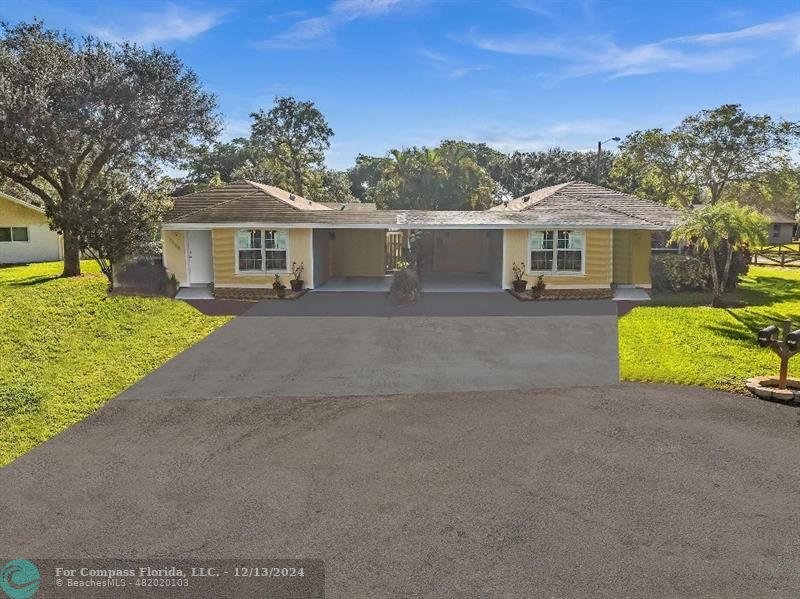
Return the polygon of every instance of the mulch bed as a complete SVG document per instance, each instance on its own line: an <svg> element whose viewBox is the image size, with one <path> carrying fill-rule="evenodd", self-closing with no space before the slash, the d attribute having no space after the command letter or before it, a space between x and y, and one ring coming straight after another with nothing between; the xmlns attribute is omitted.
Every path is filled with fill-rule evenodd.
<svg viewBox="0 0 800 599"><path fill-rule="evenodd" d="M520 293L509 289L509 293L521 301L537 301L560 300L600 300L613 298L613 291L610 289L559 289L545 290L543 296L539 297L534 297L530 289Z"/></svg>
<svg viewBox="0 0 800 599"><path fill-rule="evenodd" d="M269 288L214 288L214 297L218 299L224 299L254 301L258 301L266 299L283 300L295 300L308 292L308 288L297 292L287 289L283 297L279 297L273 289Z"/></svg>

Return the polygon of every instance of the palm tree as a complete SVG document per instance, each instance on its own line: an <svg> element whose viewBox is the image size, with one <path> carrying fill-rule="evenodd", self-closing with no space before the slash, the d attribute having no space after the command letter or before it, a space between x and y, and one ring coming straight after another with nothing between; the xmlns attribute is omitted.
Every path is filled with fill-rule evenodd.
<svg viewBox="0 0 800 599"><path fill-rule="evenodd" d="M719 202L714 204L707 204L695 209L684 209L679 224L672 232L671 241L692 244L705 251L708 257L712 282L712 305L716 307L723 306L722 295L729 275L734 249L741 244L756 245L765 243L768 219L749 207L740 206L734 202ZM719 274L716 251L724 247L725 259L722 276Z"/></svg>

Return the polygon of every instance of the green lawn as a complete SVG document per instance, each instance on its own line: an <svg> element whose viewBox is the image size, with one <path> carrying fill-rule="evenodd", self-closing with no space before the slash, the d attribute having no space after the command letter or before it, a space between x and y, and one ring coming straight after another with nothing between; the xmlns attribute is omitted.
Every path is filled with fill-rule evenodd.
<svg viewBox="0 0 800 599"><path fill-rule="evenodd" d="M708 307L710 299L708 294L686 293L655 296L651 305L638 307L619 321L621 376L626 380L707 386L728 391L743 392L745 379L757 375L777 374L778 358L771 350L759 348L755 342L755 332L768 324L778 324L785 318L793 318L793 329L800 328L800 269L751 267L748 276L742 279L739 290L725 299L732 308L718 309ZM800 376L800 356L790 362L790 375Z"/></svg>
<svg viewBox="0 0 800 599"><path fill-rule="evenodd" d="M207 317L181 302L158 298L107 297L106 282L92 261L83 263L84 277L60 280L60 262L0 269L0 467L87 416L109 399L228 320L224 317ZM621 377L628 380L702 385L741 393L746 377L777 372L777 357L754 344L754 332L763 326L791 316L800 325L800 270L754 267L729 301L741 307L722 309L707 308L708 294L676 294L655 297L653 304L637 308L620 320ZM790 367L790 374L800 375L800 357Z"/></svg>
<svg viewBox="0 0 800 599"><path fill-rule="evenodd" d="M125 388L225 323L229 318L204 316L185 303L162 298L110 297L106 295L106 280L93 262L84 262L82 268L87 274L79 278L59 279L61 262L0 268L0 466L5 464L84 418Z"/></svg>

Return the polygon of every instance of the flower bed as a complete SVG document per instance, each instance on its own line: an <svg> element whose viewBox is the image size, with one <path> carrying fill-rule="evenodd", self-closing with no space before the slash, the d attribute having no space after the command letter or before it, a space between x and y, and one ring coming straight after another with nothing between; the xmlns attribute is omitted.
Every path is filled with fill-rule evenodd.
<svg viewBox="0 0 800 599"><path fill-rule="evenodd" d="M521 301L537 301L560 300L590 300L613 299L613 291L609 288L599 288L597 289L546 289L542 295L537 297L531 289L522 292L518 292L511 290L508 292Z"/></svg>
<svg viewBox="0 0 800 599"><path fill-rule="evenodd" d="M299 298L309 290L305 289L295 292L290 289L286 289L283 297L279 297L274 289L270 287L260 288L226 288L214 287L214 297L218 299L229 299L238 300L257 301L265 299L280 299L293 300Z"/></svg>

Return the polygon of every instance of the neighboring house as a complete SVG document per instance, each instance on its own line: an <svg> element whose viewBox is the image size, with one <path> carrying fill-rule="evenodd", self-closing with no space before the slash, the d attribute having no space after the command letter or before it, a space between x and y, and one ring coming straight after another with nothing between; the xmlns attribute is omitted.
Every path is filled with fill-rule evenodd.
<svg viewBox="0 0 800 599"><path fill-rule="evenodd" d="M63 256L61 237L50 229L48 220L43 209L0 191L0 264L13 263L24 263L62 260Z"/></svg>
<svg viewBox="0 0 800 599"><path fill-rule="evenodd" d="M549 288L592 289L623 285L650 288L651 232L667 230L677 221L677 212L663 205L579 181L544 188L486 211L375 210L372 205L316 203L274 187L246 181L238 181L225 186L176 198L163 223L164 264L183 286L213 284L214 289L260 290L271 286L275 273L288 285L292 263L304 263L306 286L312 288L361 289L372 280L375 290L387 288L387 266L392 264L393 243L389 241L416 235L423 289L511 289L513 263L525 263L529 281L542 273Z"/></svg>
<svg viewBox="0 0 800 599"><path fill-rule="evenodd" d="M774 215L767 215L770 220L768 235L768 245L775 245L788 244L793 241L796 223L794 218L784 215Z"/></svg>

